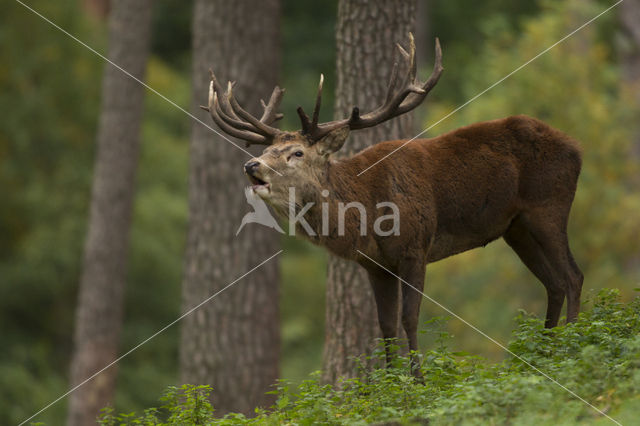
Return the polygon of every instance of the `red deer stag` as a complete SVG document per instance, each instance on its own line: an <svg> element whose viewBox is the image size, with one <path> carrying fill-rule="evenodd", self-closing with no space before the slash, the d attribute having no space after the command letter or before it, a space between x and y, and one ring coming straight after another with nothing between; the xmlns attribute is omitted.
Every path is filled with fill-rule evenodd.
<svg viewBox="0 0 640 426"><path fill-rule="evenodd" d="M548 303L545 326L556 327L566 295L568 321L574 321L578 313L583 276L570 251L567 236L567 222L581 166L581 152L576 141L536 119L521 115L470 125L434 138L415 140L395 152L406 141L400 140L381 142L345 159L333 159L331 155L342 147L350 131L371 127L412 110L420 104L437 82L442 72L440 44L436 38L434 71L424 84L416 80L415 47L411 35L408 52L398 45L402 62L402 79L398 78L399 64L394 65L385 100L380 107L362 115L356 106L346 119L318 124L322 85L321 78L314 110L311 119L298 107L302 130L294 132L281 131L271 126L281 115L276 112L284 91L276 86L260 120L246 112L234 98L231 82L225 93L212 72L208 110L216 124L228 134L254 144L269 145L260 157L252 159L243 165L254 192L271 205L278 214L287 217L290 212L305 206L303 225L296 223L297 231L313 242L326 247L334 254L357 262L366 269L375 295L380 327L384 338L394 338L396 332L399 277L419 290L423 290L426 264L481 246L502 237L546 288ZM403 284L401 319L411 350L417 350L417 327L422 294ZM364 222L363 217L376 217L380 203L393 204L399 213L398 229L393 232L380 232L380 225ZM351 202L359 202L360 209L344 209ZM347 226L337 227L341 213ZM384 157L366 173L358 174Z"/></svg>

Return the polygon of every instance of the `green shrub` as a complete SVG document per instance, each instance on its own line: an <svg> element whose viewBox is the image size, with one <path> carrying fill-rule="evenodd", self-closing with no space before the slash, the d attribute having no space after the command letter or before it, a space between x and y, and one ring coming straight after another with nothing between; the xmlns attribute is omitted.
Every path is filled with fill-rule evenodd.
<svg viewBox="0 0 640 426"><path fill-rule="evenodd" d="M299 425L334 424L364 425L376 422L393 422L397 424L508 424L570 424L596 422L605 418L595 408L613 416L632 417L640 405L640 296L628 303L621 303L618 290L604 290L585 303L586 307L576 322L549 330L544 328L542 320L523 312L517 318L517 326L508 347L511 357L499 363L491 363L476 356L451 350L448 346L449 335L442 331L442 319L431 320L431 332L437 335L435 349L420 354L424 384L410 376L408 356L396 356L391 367L364 371L359 378L345 380L335 387L320 382L320 372L316 372L296 387L281 381L274 392L278 395L275 405L267 409L257 409L254 417L248 418L240 414L229 414L222 418L214 418L215 394L208 386L185 385L180 388L170 387L162 398L164 404L158 409L148 409L140 417L132 413L115 415L111 409L106 410L101 419L101 425L163 425L208 424L231 425L253 424L268 425L293 424ZM381 349L371 356L382 361L385 352Z"/></svg>

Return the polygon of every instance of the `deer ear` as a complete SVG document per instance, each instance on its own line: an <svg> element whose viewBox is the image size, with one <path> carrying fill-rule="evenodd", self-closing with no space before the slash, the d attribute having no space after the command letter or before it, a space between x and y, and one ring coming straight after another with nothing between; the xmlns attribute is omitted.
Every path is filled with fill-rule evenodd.
<svg viewBox="0 0 640 426"><path fill-rule="evenodd" d="M350 130L348 126L344 126L330 132L316 143L317 149L320 154L326 156L337 151L341 149L345 142L349 134Z"/></svg>

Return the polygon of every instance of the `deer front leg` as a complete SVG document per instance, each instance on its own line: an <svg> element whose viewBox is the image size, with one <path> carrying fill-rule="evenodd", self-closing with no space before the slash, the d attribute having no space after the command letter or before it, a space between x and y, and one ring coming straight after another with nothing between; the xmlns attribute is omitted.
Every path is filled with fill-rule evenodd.
<svg viewBox="0 0 640 426"><path fill-rule="evenodd" d="M409 351L418 351L417 333L420 305L423 296L422 293L424 285L426 262L421 259L407 259L399 266L399 274L401 279L402 295L402 324L407 336L409 345ZM411 357L411 367L412 373L417 379L422 377L420 369L419 360L416 354L412 352Z"/></svg>
<svg viewBox="0 0 640 426"><path fill-rule="evenodd" d="M389 339L397 338L398 322L398 279L394 276L383 269L376 266L371 268L367 271L373 290L376 302L379 324L384 341L387 367L391 365L391 353Z"/></svg>

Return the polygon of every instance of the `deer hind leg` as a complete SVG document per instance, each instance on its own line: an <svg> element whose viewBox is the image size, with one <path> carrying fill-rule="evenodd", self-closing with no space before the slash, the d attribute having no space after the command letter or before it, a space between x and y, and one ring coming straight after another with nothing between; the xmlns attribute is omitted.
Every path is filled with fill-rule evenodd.
<svg viewBox="0 0 640 426"><path fill-rule="evenodd" d="M426 261L413 259L400 266L399 273L402 280L401 284L402 292L402 324L408 339L409 347L410 351L418 351L417 331L419 319L420 304L422 300L425 276ZM413 375L418 378L422 377L419 365L419 360L416 354L411 354L411 367Z"/></svg>
<svg viewBox="0 0 640 426"><path fill-rule="evenodd" d="M376 302L379 325L381 330L384 341L387 367L391 362L390 340L397 337L398 323L398 311L399 313L398 298L399 293L398 284L398 280L395 276L380 268L377 268L367 271L373 290Z"/></svg>
<svg viewBox="0 0 640 426"><path fill-rule="evenodd" d="M567 310L567 318L568 322L572 322L576 320L580 310L580 299L584 276L583 274L577 265L571 252L567 240L566 249L566 256L573 274L572 273L573 278L570 289L567 293L567 299L568 303Z"/></svg>
<svg viewBox="0 0 640 426"><path fill-rule="evenodd" d="M504 235L504 239L514 250L523 262L544 285L547 291L548 303L545 325L548 328L557 326L565 296L567 297L567 321L574 321L579 311L580 298L583 276L576 264L570 251L565 227L554 225L548 218L558 216L545 212L538 215L528 213L518 216ZM563 219L562 224L567 222Z"/></svg>

